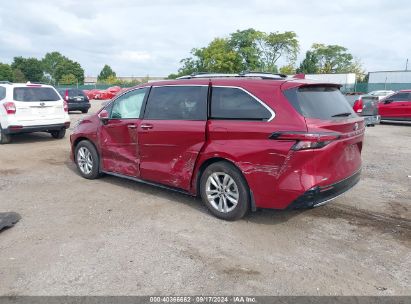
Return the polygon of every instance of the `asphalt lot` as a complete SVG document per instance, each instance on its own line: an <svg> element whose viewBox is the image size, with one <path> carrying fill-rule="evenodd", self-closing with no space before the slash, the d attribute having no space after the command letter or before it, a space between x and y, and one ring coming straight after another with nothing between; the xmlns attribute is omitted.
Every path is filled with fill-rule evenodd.
<svg viewBox="0 0 411 304"><path fill-rule="evenodd" d="M0 146L0 211L17 211L23 219L14 227L0 233L0 295L196 295L407 295L411 295L411 125L381 125L367 129L363 157L363 173L361 182L353 189L326 206L304 211L282 211L264 210L256 212L237 222L225 222L210 215L199 199L110 176L91 181L81 178L69 158L69 136L62 140L54 140L47 134L34 134L15 136L13 144ZM71 114L72 123L84 115ZM97 109L101 102L93 101L93 111Z"/></svg>

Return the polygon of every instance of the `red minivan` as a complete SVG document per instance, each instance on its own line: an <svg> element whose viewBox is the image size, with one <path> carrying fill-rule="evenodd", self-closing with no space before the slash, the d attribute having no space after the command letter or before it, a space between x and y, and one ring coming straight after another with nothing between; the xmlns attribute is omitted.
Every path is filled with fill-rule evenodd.
<svg viewBox="0 0 411 304"><path fill-rule="evenodd" d="M210 211L219 218L233 220L243 217L247 211L259 208L273 208L278 209L312 207L322 205L354 186L360 179L362 146L365 126L363 118L357 116L340 91L338 85L264 74L220 75L203 75L199 74L174 80L149 83L135 87L119 95L96 114L85 118L77 125L71 137L72 157L83 177L93 179L104 173L169 188L195 196L199 194Z"/></svg>

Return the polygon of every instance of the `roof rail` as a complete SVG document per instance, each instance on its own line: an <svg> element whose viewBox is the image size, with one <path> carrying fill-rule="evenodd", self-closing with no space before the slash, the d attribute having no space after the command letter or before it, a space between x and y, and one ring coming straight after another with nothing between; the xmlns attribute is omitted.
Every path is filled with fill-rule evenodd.
<svg viewBox="0 0 411 304"><path fill-rule="evenodd" d="M203 72L199 73L194 73L190 75L187 75L175 78L179 80L184 79L190 79L209 78L213 78L232 77L257 77L263 79L283 79L287 77L287 75L281 74L276 74L261 72L242 72L237 74L213 73L206 73Z"/></svg>
<svg viewBox="0 0 411 304"><path fill-rule="evenodd" d="M8 81L0 81L0 84L10 84L8 85L14 84L12 82Z"/></svg>
<svg viewBox="0 0 411 304"><path fill-rule="evenodd" d="M242 72L239 75L243 77L259 77L265 79L274 79L283 78L287 78L287 75L278 73L262 72L257 71L253 72L246 71Z"/></svg>

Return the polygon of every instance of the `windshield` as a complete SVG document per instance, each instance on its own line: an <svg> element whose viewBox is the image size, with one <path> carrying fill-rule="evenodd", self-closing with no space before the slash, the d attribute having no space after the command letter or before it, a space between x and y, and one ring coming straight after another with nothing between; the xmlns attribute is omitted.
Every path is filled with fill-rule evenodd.
<svg viewBox="0 0 411 304"><path fill-rule="evenodd" d="M16 101L30 102L47 101L57 101L61 99L61 98L58 94L53 88L47 87L18 87L13 89L13 99Z"/></svg>
<svg viewBox="0 0 411 304"><path fill-rule="evenodd" d="M326 120L333 120L338 118L355 117L356 115L352 108L344 96L337 87L323 86L308 86L306 87L295 88L284 91L284 94L296 110L305 117L310 118L314 118Z"/></svg>

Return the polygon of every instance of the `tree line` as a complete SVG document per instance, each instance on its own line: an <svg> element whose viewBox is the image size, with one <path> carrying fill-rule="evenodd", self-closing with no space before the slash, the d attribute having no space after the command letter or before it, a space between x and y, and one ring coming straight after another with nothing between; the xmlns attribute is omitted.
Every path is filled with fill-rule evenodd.
<svg viewBox="0 0 411 304"><path fill-rule="evenodd" d="M173 78L194 73L208 72L219 73L238 73L246 71L257 71L286 74L303 73L309 74L322 73L355 73L361 77L364 73L360 63L349 53L347 48L337 45L329 45L314 43L301 62L297 65L297 58L300 51L300 46L296 32L291 31L266 33L250 28L232 33L226 38L215 38L206 47L192 49L190 57L185 58L180 61L181 66L176 74L170 74L168 78ZM283 63L280 67L279 61Z"/></svg>
<svg viewBox="0 0 411 304"><path fill-rule="evenodd" d="M11 64L0 63L0 81L9 81L19 83L23 83L28 81L33 82L38 82L47 83L55 85L80 85L84 84L84 70L79 63L68 58L57 52L51 52L46 54L42 59L32 58L34 57L26 58L20 56L14 57ZM98 83L102 84L117 85L134 85L142 82L135 80L131 81L123 81L117 78L115 73L110 66L105 65L98 76Z"/></svg>
<svg viewBox="0 0 411 304"><path fill-rule="evenodd" d="M3 80L17 82L24 82L28 81L35 82L44 82L54 84L56 85L60 83L65 84L84 84L84 70L79 63L68 58L57 52L49 52L42 59L32 58L34 57L26 58L20 56L14 57L11 64L0 63L0 80Z"/></svg>

